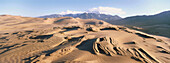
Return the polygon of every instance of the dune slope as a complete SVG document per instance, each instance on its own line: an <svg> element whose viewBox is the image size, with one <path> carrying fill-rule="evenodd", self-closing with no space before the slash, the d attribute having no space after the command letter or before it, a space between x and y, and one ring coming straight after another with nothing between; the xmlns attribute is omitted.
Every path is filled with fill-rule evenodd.
<svg viewBox="0 0 170 63"><path fill-rule="evenodd" d="M154 35L150 35L142 32L130 29L127 28L122 26L112 25L103 21L94 19L83 19L67 17L53 18L33 18L16 16L4 15L0 17L0 22L1 26L0 31L0 63L128 63L166 63L170 62L170 39L168 38Z"/></svg>

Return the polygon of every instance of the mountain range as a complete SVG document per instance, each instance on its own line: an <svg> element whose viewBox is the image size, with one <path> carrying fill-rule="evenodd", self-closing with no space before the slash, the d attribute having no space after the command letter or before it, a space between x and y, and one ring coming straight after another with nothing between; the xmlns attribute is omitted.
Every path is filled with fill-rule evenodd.
<svg viewBox="0 0 170 63"><path fill-rule="evenodd" d="M71 17L75 18L88 19L95 19L102 20L107 22L114 21L122 19L122 18L117 15L112 16L112 15L101 14L95 13L84 13L80 14L67 14L63 15L59 14L54 14L42 16L38 17L41 18L50 18L63 17Z"/></svg>
<svg viewBox="0 0 170 63"><path fill-rule="evenodd" d="M94 13L90 13L74 14L68 14L64 15L56 14L41 16L38 18L49 18L64 17L71 17L85 19L95 19L102 20L115 25L121 25L131 28L144 32L151 34L164 36L169 37L170 37L170 11L164 11L166 12L162 12L158 14L152 15L148 15L134 16L123 18L119 17L121 16L116 15L112 16L113 15L100 14Z"/></svg>

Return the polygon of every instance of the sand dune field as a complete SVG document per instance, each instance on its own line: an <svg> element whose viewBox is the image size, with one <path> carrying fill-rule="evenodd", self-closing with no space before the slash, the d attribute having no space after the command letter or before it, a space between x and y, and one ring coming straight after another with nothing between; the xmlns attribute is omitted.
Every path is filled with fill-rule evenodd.
<svg viewBox="0 0 170 63"><path fill-rule="evenodd" d="M101 20L91 19L84 19L67 17L53 18L37 18L25 17L6 15L1 15L0 18L0 63L166 63L170 62L170 39L165 37L153 35L151 35L138 31L126 28L126 27L116 25L112 25Z"/></svg>

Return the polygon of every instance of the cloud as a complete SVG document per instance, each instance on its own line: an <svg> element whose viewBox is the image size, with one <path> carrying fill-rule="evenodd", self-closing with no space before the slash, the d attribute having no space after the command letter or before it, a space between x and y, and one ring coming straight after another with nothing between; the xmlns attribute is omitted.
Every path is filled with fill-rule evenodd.
<svg viewBox="0 0 170 63"><path fill-rule="evenodd" d="M65 12L58 13L63 15L68 14L76 14L85 13L81 11L72 11L68 10Z"/></svg>
<svg viewBox="0 0 170 63"><path fill-rule="evenodd" d="M74 14L87 13L92 13L103 14L116 15L125 14L125 13L122 9L118 8L108 7L99 7L95 8L92 8L86 11L72 11L68 10L65 12L58 13L63 15L68 14Z"/></svg>
<svg viewBox="0 0 170 63"><path fill-rule="evenodd" d="M109 7L100 7L96 8L93 8L88 10L88 13L94 13L107 14L114 15L121 14L125 14L125 13L122 9Z"/></svg>

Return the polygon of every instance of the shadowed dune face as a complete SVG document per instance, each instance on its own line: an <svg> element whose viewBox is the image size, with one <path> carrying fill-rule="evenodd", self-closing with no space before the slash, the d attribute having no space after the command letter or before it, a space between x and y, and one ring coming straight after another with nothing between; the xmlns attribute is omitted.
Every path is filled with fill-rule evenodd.
<svg viewBox="0 0 170 63"><path fill-rule="evenodd" d="M120 63L128 63L126 62L133 63L166 63L170 62L170 49L169 38L152 35L147 34L142 32L126 28L127 27L112 25L100 20L92 19L83 19L66 17L56 18L45 18L47 19L39 18L31 18L27 17L13 16L6 15L4 16L0 16L0 23L2 24L0 30L0 63L77 63L115 63L113 62Z"/></svg>

